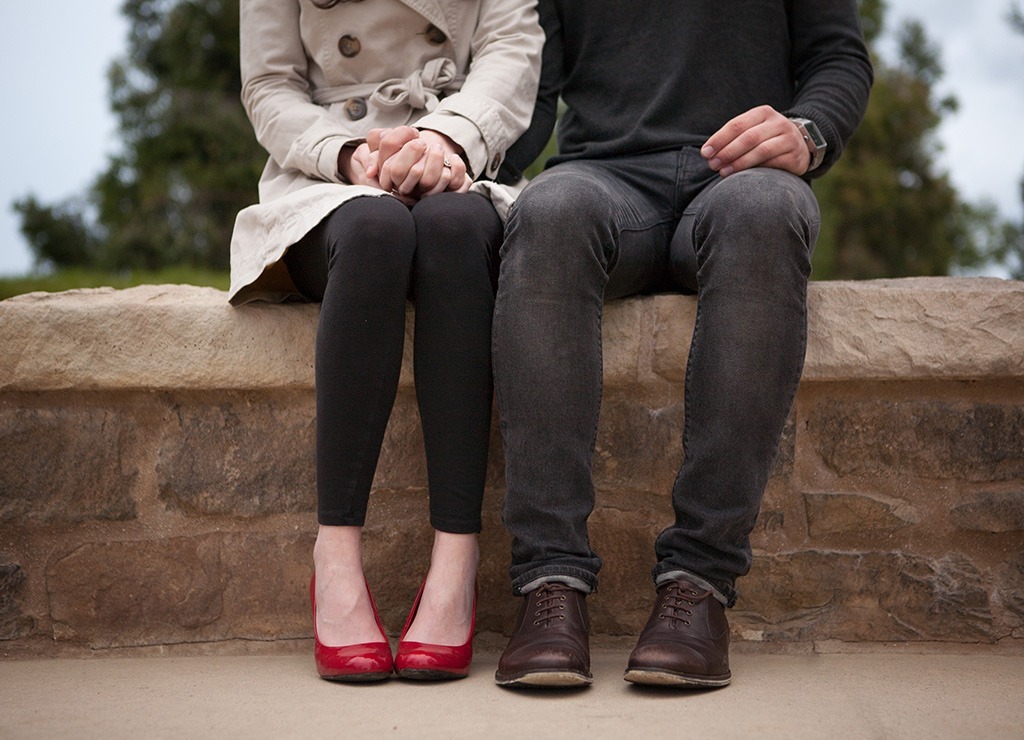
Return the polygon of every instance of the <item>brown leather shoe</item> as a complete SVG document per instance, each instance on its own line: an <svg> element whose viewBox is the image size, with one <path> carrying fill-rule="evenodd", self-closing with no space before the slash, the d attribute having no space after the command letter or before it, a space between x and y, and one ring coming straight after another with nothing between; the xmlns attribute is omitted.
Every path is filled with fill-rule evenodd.
<svg viewBox="0 0 1024 740"><path fill-rule="evenodd" d="M512 637L500 658L495 677L497 684L504 686L548 687L576 687L592 683L589 649L589 621L584 594L564 584L551 582L544 584L526 595L518 615Z"/></svg>
<svg viewBox="0 0 1024 740"><path fill-rule="evenodd" d="M661 584L652 613L629 659L624 679L633 683L664 686L689 687L720 687L731 683L731 674L728 664L729 629L724 607L711 593L685 580L676 580Z"/></svg>

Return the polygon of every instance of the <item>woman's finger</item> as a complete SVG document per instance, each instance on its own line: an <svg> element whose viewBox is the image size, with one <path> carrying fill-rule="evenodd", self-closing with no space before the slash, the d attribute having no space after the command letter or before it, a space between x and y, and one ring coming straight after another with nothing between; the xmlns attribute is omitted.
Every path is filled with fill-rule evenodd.
<svg viewBox="0 0 1024 740"><path fill-rule="evenodd" d="M448 190L458 192L466 192L472 183L471 179L467 176L467 170L464 162L461 157L455 154L450 154L448 157L452 174L451 180L448 186Z"/></svg>
<svg viewBox="0 0 1024 740"><path fill-rule="evenodd" d="M438 181L432 189L424 194L424 196L437 194L448 190L452 175L452 171L450 166L442 166L440 176Z"/></svg>
<svg viewBox="0 0 1024 740"><path fill-rule="evenodd" d="M424 167L417 187L420 193L427 193L433 191L442 177L442 172L450 168L445 166L446 156L444 150L436 144L428 145L426 154L423 160Z"/></svg>

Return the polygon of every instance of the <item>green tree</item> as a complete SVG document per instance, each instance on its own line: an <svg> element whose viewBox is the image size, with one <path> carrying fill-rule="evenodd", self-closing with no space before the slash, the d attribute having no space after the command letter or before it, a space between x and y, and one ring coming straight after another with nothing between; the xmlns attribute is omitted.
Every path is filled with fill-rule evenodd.
<svg viewBox="0 0 1024 740"><path fill-rule="evenodd" d="M88 206L80 200L73 199L51 206L40 204L34 196L28 196L14 203L14 208L21 218L21 230L38 261L60 266L81 267L96 264L100 241L94 229L88 224L84 215Z"/></svg>
<svg viewBox="0 0 1024 740"><path fill-rule="evenodd" d="M997 259L1007 266L1012 277L1019 280L1024 280L1024 215L1019 222L1006 221L1001 224L995 235L993 252ZM1021 5L1013 2L1008 15L1008 20L1012 29L1017 33L1024 36L1024 12ZM1024 177L1020 183L1020 194L1022 206L1024 204Z"/></svg>
<svg viewBox="0 0 1024 740"><path fill-rule="evenodd" d="M986 257L978 239L990 228L992 211L963 203L946 173L937 171L935 157L940 148L935 133L944 116L957 110L955 97L936 98L935 87L943 75L939 51L928 39L920 23L908 21L897 33L898 59L892 64L873 52L876 79L865 118L837 165L814 186L824 215L812 276L819 279L840 278L858 279L918 275L945 275L954 268L978 265ZM865 0L861 7L863 28L873 50L884 30L885 0Z"/></svg>
<svg viewBox="0 0 1024 740"><path fill-rule="evenodd" d="M84 197L47 207L30 195L15 204L38 262L60 265L89 265L119 270L185 265L226 268L230 235L237 211L256 200L256 186L266 155L257 143L239 101L238 0L125 0L123 12L130 22L128 52L110 71L111 105L118 118L123 147ZM954 98L937 99L934 89L943 74L937 48L927 39L920 24L908 23L898 33L899 58L890 64L875 53L876 82L865 120L837 166L815 185L824 215L814 269L815 278L864 278L946 274L952 269L975 265L988 256L1021 255L1019 226L998 224L994 209L964 204L946 174L937 171L935 133L943 117L956 109ZM861 0L861 16L870 48L875 49L885 30L886 0ZM1024 16L1015 4L1010 22L1024 29Z"/></svg>
<svg viewBox="0 0 1024 740"><path fill-rule="evenodd" d="M22 216L22 229L40 261L61 265L76 264L85 253L91 255L91 264L111 269L148 269L181 264L219 268L228 267L230 236L237 210L257 200L256 186L266 155L258 145L239 101L240 83L238 52L238 0L126 0L122 9L130 24L129 51L110 70L111 105L118 119L123 148L93 185L86 199L96 211L96 225L90 225L82 202L73 202L50 208L42 207L30 196L14 205ZM72 234L76 245L90 244L85 252L77 246L64 252L50 246L61 234Z"/></svg>

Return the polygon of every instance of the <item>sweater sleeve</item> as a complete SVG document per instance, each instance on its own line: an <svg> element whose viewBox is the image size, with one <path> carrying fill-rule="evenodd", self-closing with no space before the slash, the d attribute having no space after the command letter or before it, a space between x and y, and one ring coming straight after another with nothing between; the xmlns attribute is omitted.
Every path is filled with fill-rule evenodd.
<svg viewBox="0 0 1024 740"><path fill-rule="evenodd" d="M783 114L810 119L817 124L828 145L823 164L808 175L813 178L820 177L836 162L865 113L873 78L873 70L860 25L856 0L792 0L789 21L792 41L791 66L796 85L794 104Z"/></svg>

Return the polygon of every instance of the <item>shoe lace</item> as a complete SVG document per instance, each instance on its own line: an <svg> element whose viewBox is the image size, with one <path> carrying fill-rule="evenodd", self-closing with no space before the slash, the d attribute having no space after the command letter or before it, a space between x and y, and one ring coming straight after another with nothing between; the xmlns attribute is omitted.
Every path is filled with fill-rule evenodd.
<svg viewBox="0 0 1024 740"><path fill-rule="evenodd" d="M661 609L663 613L659 615L659 620L672 619L671 627L677 627L681 624L690 625L688 618L694 613L687 607L692 607L710 596L710 591L701 592L677 583L670 583L666 588Z"/></svg>
<svg viewBox="0 0 1024 740"><path fill-rule="evenodd" d="M533 625L548 627L554 620L565 620L566 597L565 592L570 588L563 584L555 582L542 584L534 593L535 612Z"/></svg>

